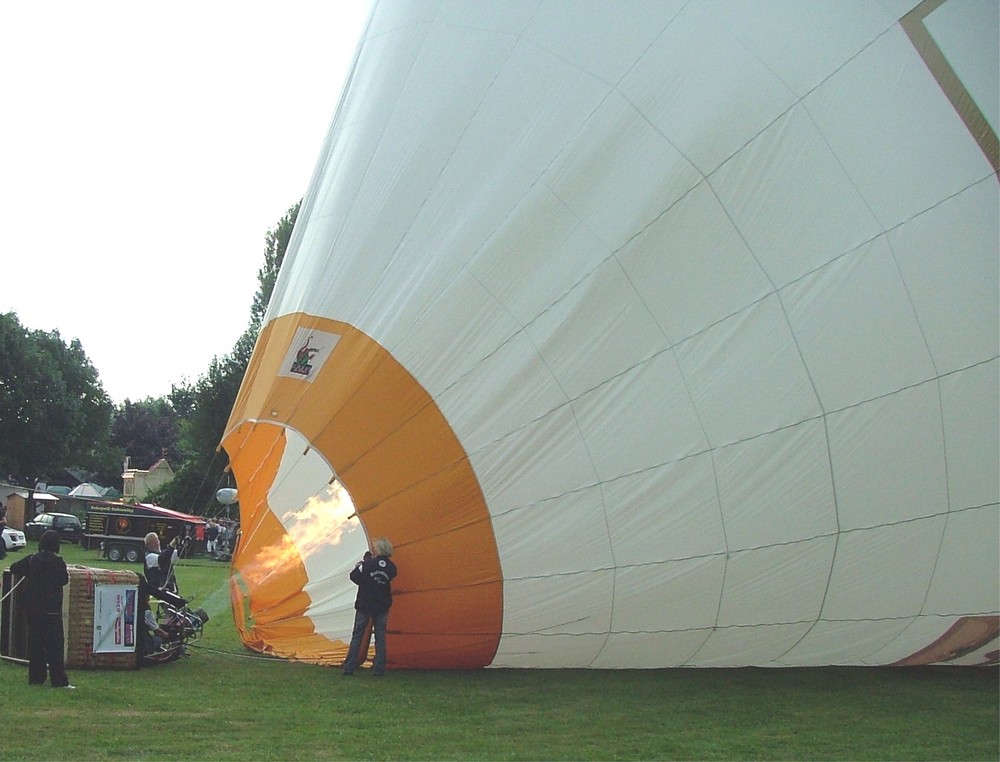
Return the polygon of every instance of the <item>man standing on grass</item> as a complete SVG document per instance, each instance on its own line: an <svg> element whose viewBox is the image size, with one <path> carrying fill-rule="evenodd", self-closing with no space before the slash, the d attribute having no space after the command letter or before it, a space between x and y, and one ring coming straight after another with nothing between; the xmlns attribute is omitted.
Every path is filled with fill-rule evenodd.
<svg viewBox="0 0 1000 762"><path fill-rule="evenodd" d="M367 627L370 621L374 631L375 653L372 672L373 676L384 676L386 661L386 630L389 611L392 604L391 581L398 571L390 558L393 552L392 543L386 538L376 538L372 545L372 557L358 563L350 573L350 578L358 587L355 605L356 613L350 648L343 665L343 675L353 675L358 655Z"/></svg>
<svg viewBox="0 0 1000 762"><path fill-rule="evenodd" d="M63 587L69 583L68 569L64 559L59 555L60 537L56 531L49 529L42 533L38 546L38 552L17 561L9 567L12 573L23 578L26 586L25 599L28 627L28 648L29 654L28 679L29 685L43 685L49 677L52 687L73 689L65 670L64 657L65 639L62 616L63 600Z"/></svg>
<svg viewBox="0 0 1000 762"><path fill-rule="evenodd" d="M209 518L205 528L206 551L209 556L213 555L216 551L218 538L222 527L216 522L214 518Z"/></svg>

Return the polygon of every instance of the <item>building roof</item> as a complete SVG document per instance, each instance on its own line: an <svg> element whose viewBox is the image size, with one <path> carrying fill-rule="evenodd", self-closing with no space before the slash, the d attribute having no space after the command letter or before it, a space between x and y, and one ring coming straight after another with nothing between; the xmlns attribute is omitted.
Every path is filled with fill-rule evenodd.
<svg viewBox="0 0 1000 762"><path fill-rule="evenodd" d="M45 492L37 492L24 489L15 489L7 493L7 497L15 494L25 499L29 499L29 492L31 492L30 499L37 501L52 502L58 502L59 497Z"/></svg>
<svg viewBox="0 0 1000 762"><path fill-rule="evenodd" d="M87 482L79 485L70 490L68 494L71 497L83 497L81 498L94 497L99 498L105 496L106 488L91 482Z"/></svg>

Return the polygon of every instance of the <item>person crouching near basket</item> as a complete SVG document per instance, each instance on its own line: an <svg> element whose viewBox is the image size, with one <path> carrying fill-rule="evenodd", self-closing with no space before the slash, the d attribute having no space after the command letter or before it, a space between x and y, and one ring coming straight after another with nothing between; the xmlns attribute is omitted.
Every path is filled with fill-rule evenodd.
<svg viewBox="0 0 1000 762"><path fill-rule="evenodd" d="M68 569L64 559L59 555L60 539L56 530L47 530L39 537L38 552L19 560L10 566L11 572L24 578L26 587L25 600L28 625L28 649L29 653L28 682L32 685L43 685L49 676L52 687L73 689L65 670L64 655L65 641L62 616L63 600L63 587L69 583Z"/></svg>
<svg viewBox="0 0 1000 762"><path fill-rule="evenodd" d="M371 621L374 632L375 654L372 672L373 676L384 676L386 661L386 630L389 611L392 604L391 582L397 573L397 568L390 558L393 553L392 543L386 538L376 538L372 544L372 557L358 563L351 571L350 578L358 587L355 605L356 613L349 651L343 665L343 675L353 674L366 628Z"/></svg>

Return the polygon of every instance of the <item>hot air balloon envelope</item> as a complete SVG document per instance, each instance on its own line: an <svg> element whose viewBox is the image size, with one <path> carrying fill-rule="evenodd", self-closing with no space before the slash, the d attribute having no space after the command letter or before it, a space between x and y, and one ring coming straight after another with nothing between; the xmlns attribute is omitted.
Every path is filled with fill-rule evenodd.
<svg viewBox="0 0 1000 762"><path fill-rule="evenodd" d="M462 1L377 3L306 195L224 441L240 491L242 537L234 562L233 601L243 641L254 649L311 662L339 664L350 636L355 589L347 574L376 536L393 540L397 567L387 649L389 668L767 666L980 663L997 660L1000 473L996 3L898 3Z"/></svg>

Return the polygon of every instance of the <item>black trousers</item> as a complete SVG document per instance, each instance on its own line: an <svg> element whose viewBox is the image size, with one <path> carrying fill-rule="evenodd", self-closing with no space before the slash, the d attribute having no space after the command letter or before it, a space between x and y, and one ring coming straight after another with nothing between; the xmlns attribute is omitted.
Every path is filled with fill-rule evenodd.
<svg viewBox="0 0 1000 762"><path fill-rule="evenodd" d="M41 614L30 617L28 623L28 644L29 656L28 679L29 684L44 684L48 676L51 680L52 687L65 687L69 682L65 669L64 653L65 641L61 614Z"/></svg>

